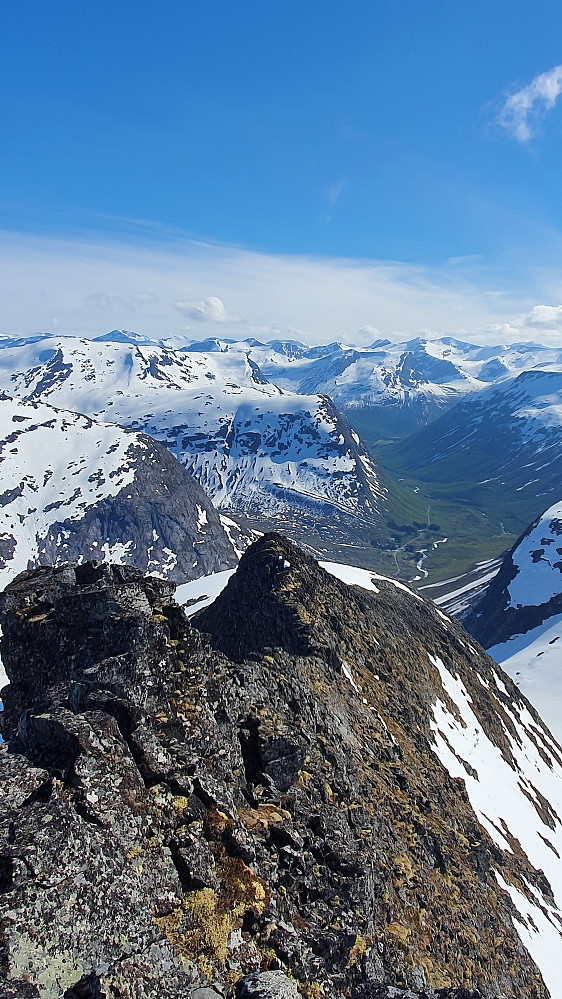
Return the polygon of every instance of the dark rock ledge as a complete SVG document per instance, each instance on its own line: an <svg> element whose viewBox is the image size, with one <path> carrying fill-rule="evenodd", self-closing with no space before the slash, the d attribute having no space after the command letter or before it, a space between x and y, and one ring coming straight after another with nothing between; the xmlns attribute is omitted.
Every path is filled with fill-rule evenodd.
<svg viewBox="0 0 562 999"><path fill-rule="evenodd" d="M451 781L428 746L428 717L436 681L425 651L429 649L461 666L467 650L452 634L448 640L431 608L388 585L376 596L345 587L277 535L268 535L251 547L222 597L198 618L209 639L191 627L172 597L174 585L129 568L94 564L24 573L0 596L3 659L10 679L0 723L6 744L0 751L0 996L81 999L221 999L251 997L258 999L475 999L479 997L548 997L539 974L512 927L510 903L490 873L494 864L516 883L515 861L496 850L476 821L461 781ZM361 694L347 680L341 665L352 672ZM486 697L485 687L475 683L475 696Z"/></svg>

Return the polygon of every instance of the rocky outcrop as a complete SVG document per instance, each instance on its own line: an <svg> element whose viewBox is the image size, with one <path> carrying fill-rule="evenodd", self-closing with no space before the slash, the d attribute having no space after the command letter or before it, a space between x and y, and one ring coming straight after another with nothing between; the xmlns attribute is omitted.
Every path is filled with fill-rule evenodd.
<svg viewBox="0 0 562 999"><path fill-rule="evenodd" d="M514 636L527 634L552 617L562 613L562 502L557 502L533 522L505 555L498 571L486 589L482 597L463 618L463 626L486 648L505 642Z"/></svg>
<svg viewBox="0 0 562 999"><path fill-rule="evenodd" d="M502 701L484 657L474 659L458 625L442 626L433 607L388 583L375 595L342 584L278 535L267 535L248 550L224 593L190 626L167 581L144 577L132 568L93 564L24 573L1 596L2 657L11 682L3 692L2 731L7 744L0 752L0 988L5 996L227 999L233 996L261 999L472 999L503 996L545 999L549 993L513 926L513 905L493 875L498 869L506 882L548 894L551 887L521 852L501 852L478 822L461 780L451 778L431 748L430 709L441 681L426 654L429 647L463 672L484 725L507 754L510 745L496 716Z"/></svg>
<svg viewBox="0 0 562 999"><path fill-rule="evenodd" d="M0 399L0 459L2 466L2 492L0 496L0 580L2 587L24 569L43 564L53 565L95 559L127 564L181 582L235 566L238 557L208 497L180 463L169 452L147 436L34 401L23 402L3 395Z"/></svg>
<svg viewBox="0 0 562 999"><path fill-rule="evenodd" d="M56 522L39 542L37 562L42 565L59 565L99 556L105 547L112 559L138 568L143 572L156 572L178 583L236 566L237 560L235 551L208 496L182 465L163 447L147 436L135 434L141 445L131 442L130 457L135 472L133 480L115 496L106 497L86 508L83 518Z"/></svg>

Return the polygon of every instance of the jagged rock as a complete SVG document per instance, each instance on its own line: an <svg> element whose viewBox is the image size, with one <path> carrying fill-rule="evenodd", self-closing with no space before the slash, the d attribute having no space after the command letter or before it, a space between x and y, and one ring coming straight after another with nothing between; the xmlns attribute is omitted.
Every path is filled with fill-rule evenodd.
<svg viewBox="0 0 562 999"><path fill-rule="evenodd" d="M364 993L361 994L361 999L483 999L483 993L478 990L474 990L462 988L430 989L424 989L420 992L409 989L405 990L391 986L369 986Z"/></svg>
<svg viewBox="0 0 562 999"><path fill-rule="evenodd" d="M524 881L548 903L549 884L521 852L501 851L478 822L462 782L451 778L431 747L432 704L442 687L427 649L447 658L469 684L475 710L503 753L512 751L501 713L501 693L491 700L492 668L469 652L462 628L441 624L431 606L383 582L376 596L338 582L278 535L268 535L249 550L222 596L196 620L213 644L192 627L172 598L173 585L122 566L92 565L24 573L1 595L2 655L9 677L0 724L7 743L0 751L0 980L14 991L24 979L43 999L87 995L177 999L217 992L231 999L236 981L260 971L292 976L304 998L360 999L396 995L450 999L464 986L485 996L546 999L548 992L512 924L512 903L493 876L494 869L517 886Z"/></svg>
<svg viewBox="0 0 562 999"><path fill-rule="evenodd" d="M282 971L269 971L271 972L255 973L245 978L238 983L236 991L237 999L301 999L295 981L290 979Z"/></svg>

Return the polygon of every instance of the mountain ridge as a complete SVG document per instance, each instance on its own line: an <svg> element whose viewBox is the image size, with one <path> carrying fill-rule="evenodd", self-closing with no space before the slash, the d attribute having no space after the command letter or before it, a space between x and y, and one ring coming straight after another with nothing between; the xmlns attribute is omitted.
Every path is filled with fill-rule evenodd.
<svg viewBox="0 0 562 999"><path fill-rule="evenodd" d="M10 751L0 751L2 861L3 973L17 996L23 973L44 999L87 988L145 996L232 996L259 969L292 973L303 999L397 997L546 997L549 993L525 947L530 947L556 999L550 955L560 937L554 901L561 888L553 846L562 831L552 791L562 779L562 752L515 687L457 625L415 594L378 578L372 594L337 581L280 535L268 535L249 548L221 598L196 618L213 643L191 627L172 599L173 583L142 577L134 568L91 565L25 573L0 597L3 654L10 678L0 723ZM489 798L477 800L479 757L468 744L494 747L496 773L527 818L515 820L505 797L494 805L496 782L488 786Z"/></svg>
<svg viewBox="0 0 562 999"><path fill-rule="evenodd" d="M172 452L204 488L216 506L247 515L266 514L335 521L349 534L363 520L366 531L382 540L388 536L379 507L384 491L378 480L376 467L357 436L326 396L306 396L284 391L264 377L258 365L243 352L228 355L200 354L117 340L100 342L68 338L52 339L47 348L43 342L0 349L0 383L23 400L38 399L149 434Z"/></svg>

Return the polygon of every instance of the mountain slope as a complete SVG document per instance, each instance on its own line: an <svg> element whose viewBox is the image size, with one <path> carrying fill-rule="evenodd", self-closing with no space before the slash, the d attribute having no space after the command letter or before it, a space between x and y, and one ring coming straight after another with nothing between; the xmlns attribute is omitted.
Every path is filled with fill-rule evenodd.
<svg viewBox="0 0 562 999"><path fill-rule="evenodd" d="M265 345L252 338L242 341L208 340L171 350L167 341L155 344L136 334L116 330L91 342L69 337L40 337L14 341L0 338L0 386L22 398L43 401L146 432L166 446L193 474L219 508L229 510L258 530L281 529L322 557L354 562L430 584L463 574L488 558L501 556L545 503L558 498L551 490L559 477L560 386L562 378L560 352L529 344L485 348L446 338L439 341L416 339L402 345L379 341L361 351L339 344L316 347L280 340ZM375 461L366 451L361 439L376 441L433 418L462 396L463 402L397 448L378 443ZM331 392L348 415L360 437L325 395L308 393Z"/></svg>
<svg viewBox="0 0 562 999"><path fill-rule="evenodd" d="M464 625L502 666L539 708L558 738L562 740L562 672L560 668L560 642L562 638L562 503L558 502L533 522L504 558L499 571L487 588L482 599L463 620Z"/></svg>
<svg viewBox="0 0 562 999"><path fill-rule="evenodd" d="M562 476L562 372L534 370L526 372L484 392L469 397L430 425L397 445L379 452L379 458L396 474L405 474L427 485L428 490L466 507L471 507L485 514L496 533L519 534L546 504L558 500L559 486Z"/></svg>
<svg viewBox="0 0 562 999"><path fill-rule="evenodd" d="M249 549L222 595L194 621L211 636L211 648L171 601L172 585L123 568L44 569L20 578L1 597L4 660L10 677L1 724L11 752L0 751L2 914L0 973L15 990L37 986L42 997L102 992L147 997L232 996L237 978L268 967L290 972L304 997L427 999L440 987L439 999L495 997L546 999L561 999L557 957L560 946L562 763L559 748L517 689L455 623L405 588L377 579L371 593L338 581L278 535L269 535Z"/></svg>
<svg viewBox="0 0 562 999"><path fill-rule="evenodd" d="M339 522L361 519L373 536L385 536L385 526L378 509L382 493L375 468L356 436L328 399L315 395L307 396L285 393L265 378L256 363L244 353L191 354L123 341L92 342L69 337L0 349L0 385L24 400L40 400L146 432L166 446L181 461L211 497L216 506L234 509L247 515L292 515L315 522L319 518Z"/></svg>
<svg viewBox="0 0 562 999"><path fill-rule="evenodd" d="M487 646L507 641L511 636L529 631L554 615L562 613L562 502L557 502L533 522L506 555L499 571L489 585L483 599L474 609L466 621L467 627L480 643Z"/></svg>
<svg viewBox="0 0 562 999"><path fill-rule="evenodd" d="M30 565L83 561L90 558L115 560L182 581L235 565L236 556L214 508L198 485L166 450L148 437L37 402L23 402L4 397L0 399L0 459L2 482L0 501L0 567L2 586Z"/></svg>

